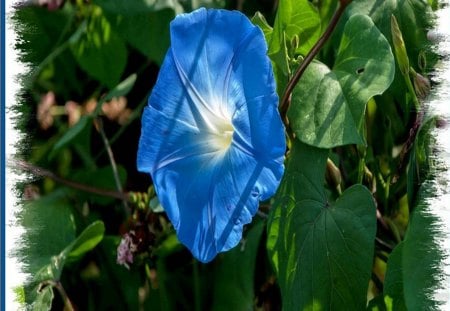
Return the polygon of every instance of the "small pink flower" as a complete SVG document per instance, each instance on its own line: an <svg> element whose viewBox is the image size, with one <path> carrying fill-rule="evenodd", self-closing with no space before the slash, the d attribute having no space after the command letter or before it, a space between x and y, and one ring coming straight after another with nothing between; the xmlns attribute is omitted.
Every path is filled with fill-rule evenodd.
<svg viewBox="0 0 450 311"><path fill-rule="evenodd" d="M121 241L117 249L117 264L125 266L128 270L130 268L129 265L133 263L133 253L135 253L137 249L130 234L134 234L135 233L131 230L129 235L128 233L123 236Z"/></svg>
<svg viewBox="0 0 450 311"><path fill-rule="evenodd" d="M56 104L55 98L55 94L53 92L49 92L42 96L37 109L37 119L41 128L45 130L46 130L52 126L54 121L53 116L51 112L51 108Z"/></svg>
<svg viewBox="0 0 450 311"><path fill-rule="evenodd" d="M63 3L63 0L38 0L38 4L41 6L47 6L47 9L51 11L58 9Z"/></svg>

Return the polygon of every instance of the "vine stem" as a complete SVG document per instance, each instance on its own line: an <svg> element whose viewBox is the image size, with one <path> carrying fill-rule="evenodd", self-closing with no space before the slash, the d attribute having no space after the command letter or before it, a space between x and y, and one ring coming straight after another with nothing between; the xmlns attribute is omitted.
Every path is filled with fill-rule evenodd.
<svg viewBox="0 0 450 311"><path fill-rule="evenodd" d="M116 187L119 193L123 193L123 190L118 172L117 166L114 157L112 150L105 132L104 130L103 123L101 118L96 118L95 122L97 129L99 132L105 146L107 153L112 169L114 178L116 185ZM128 210L128 206L127 201L126 199L122 199L125 209Z"/></svg>
<svg viewBox="0 0 450 311"><path fill-rule="evenodd" d="M346 8L351 2L351 0L341 0L339 5L330 22L326 30L315 44L308 53L303 61L300 65L295 72L293 76L289 81L287 85L284 93L280 103L280 112L285 122L286 126L288 126L287 113L291 102L290 98L294 88L298 82L308 66L324 45L331 35L335 28L340 18L344 12Z"/></svg>
<svg viewBox="0 0 450 311"><path fill-rule="evenodd" d="M87 192L92 193L103 196L115 198L120 200L124 200L129 201L129 197L127 193L123 192L114 191L98 188L96 188L83 184L61 177L50 171L27 162L19 160L14 162L16 167L21 169L32 173L37 176L46 177L51 179L58 183L68 186L72 188Z"/></svg>

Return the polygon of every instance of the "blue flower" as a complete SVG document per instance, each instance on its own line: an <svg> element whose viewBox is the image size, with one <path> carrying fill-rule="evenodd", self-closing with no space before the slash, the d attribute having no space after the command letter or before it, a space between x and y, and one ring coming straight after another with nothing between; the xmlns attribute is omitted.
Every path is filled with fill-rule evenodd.
<svg viewBox="0 0 450 311"><path fill-rule="evenodd" d="M177 16L170 25L171 45L164 60L156 83L142 117L142 129L137 159L138 169L151 174L158 198L177 232L178 239L190 249L193 255L202 262L209 262L220 252L228 250L239 243L244 225L250 223L258 208L259 201L268 199L275 193L284 171L285 138L283 125L277 108L278 102L271 63L266 54L267 48L262 31L254 25L240 11L208 10L202 8L191 13Z"/></svg>

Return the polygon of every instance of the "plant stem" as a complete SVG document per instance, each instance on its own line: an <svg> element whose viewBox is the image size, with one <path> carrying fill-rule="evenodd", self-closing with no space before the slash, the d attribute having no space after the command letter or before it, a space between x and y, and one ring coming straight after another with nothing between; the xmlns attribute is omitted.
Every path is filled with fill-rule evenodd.
<svg viewBox="0 0 450 311"><path fill-rule="evenodd" d="M346 8L351 1L340 1L340 5L339 5L330 22L330 23L325 31L308 53L303 61L300 65L295 72L293 76L289 81L280 103L280 112L287 127L288 123L287 117L286 115L289 108L291 102L290 98L294 88L300 79L304 72L308 66L312 61L329 38L336 26L340 18L344 12Z"/></svg>
<svg viewBox="0 0 450 311"><path fill-rule="evenodd" d="M139 117L141 116L143 108L144 108L147 103L147 100L148 96L146 96L133 111L127 120L109 141L112 146L134 120ZM95 160L98 160L99 157L102 156L106 149L102 149L95 157Z"/></svg>
<svg viewBox="0 0 450 311"><path fill-rule="evenodd" d="M58 183L68 186L72 188L87 192L92 193L99 195L128 201L129 199L127 193L108 190L104 189L96 188L63 178L50 171L40 167L34 165L24 161L16 161L15 166L21 169L32 173L36 175L49 178L53 180Z"/></svg>
<svg viewBox="0 0 450 311"><path fill-rule="evenodd" d="M47 286L50 286L57 289L64 303L65 307L64 309L69 311L73 311L75 310L69 298L60 281L54 280L47 280L40 283L40 290Z"/></svg>
<svg viewBox="0 0 450 311"><path fill-rule="evenodd" d="M69 311L73 311L75 310L68 296L61 283L59 281L55 283L54 287L57 289L61 296L63 300L65 305L65 309L66 309Z"/></svg>
<svg viewBox="0 0 450 311"><path fill-rule="evenodd" d="M409 73L408 75L404 75L405 82L407 86L409 92L412 98L413 103L415 108L417 112L418 111L420 110L420 104L416 95L416 93L411 81L411 78L409 77Z"/></svg>
<svg viewBox="0 0 450 311"><path fill-rule="evenodd" d="M98 119L95 119L97 127L102 139L105 146L112 169L116 185L117 190L121 193L123 193L123 190L118 172L117 167L111 147L104 131L102 119L100 118L96 118ZM123 199L123 204L126 210L128 210L128 207L127 200Z"/></svg>

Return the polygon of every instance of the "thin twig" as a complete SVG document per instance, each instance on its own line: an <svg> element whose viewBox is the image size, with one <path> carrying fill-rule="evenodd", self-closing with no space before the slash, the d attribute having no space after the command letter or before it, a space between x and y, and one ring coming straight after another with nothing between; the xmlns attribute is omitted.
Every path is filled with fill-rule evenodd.
<svg viewBox="0 0 450 311"><path fill-rule="evenodd" d="M286 114L289 108L291 102L290 98L294 88L300 79L306 69L331 35L337 24L340 18L348 5L352 1L340 1L340 4L337 10L334 14L326 30L315 44L308 53L303 61L300 65L295 72L293 76L289 81L280 103L280 112L285 122L286 126L288 126L288 122Z"/></svg>
<svg viewBox="0 0 450 311"><path fill-rule="evenodd" d="M123 193L123 190L118 172L117 167L111 147L107 138L103 127L103 123L101 118L97 118L96 120L95 118L95 123L100 134L106 149L108 156L112 168L113 174L115 181L117 190L121 193ZM122 200L125 208L128 210L128 207L127 200Z"/></svg>
<svg viewBox="0 0 450 311"><path fill-rule="evenodd" d="M33 174L38 176L50 178L56 182L70 187L79 190L86 192L93 193L99 195L128 201L129 199L128 194L124 192L120 192L114 191L98 188L93 187L83 184L61 177L50 171L27 162L19 160L14 162L14 166L25 171L31 172Z"/></svg>

